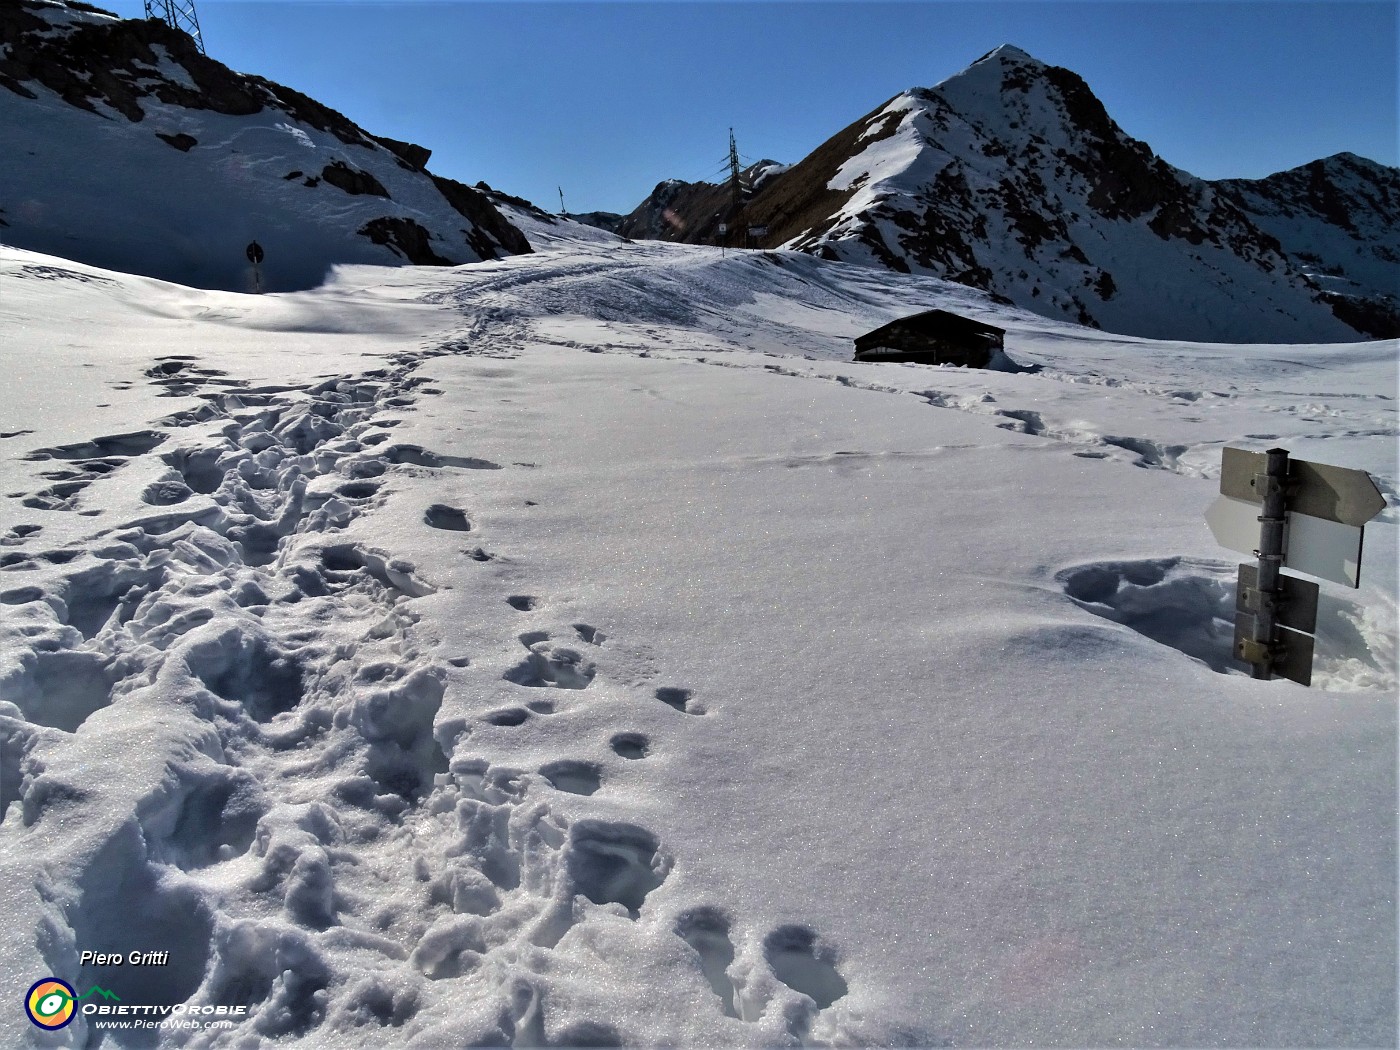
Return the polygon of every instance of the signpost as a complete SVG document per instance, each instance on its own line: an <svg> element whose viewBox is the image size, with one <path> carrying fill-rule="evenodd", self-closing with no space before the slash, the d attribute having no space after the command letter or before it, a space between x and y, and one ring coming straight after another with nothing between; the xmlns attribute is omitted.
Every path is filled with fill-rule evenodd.
<svg viewBox="0 0 1400 1050"><path fill-rule="evenodd" d="M1257 565L1241 564L1237 587L1234 651L1236 658L1252 666L1254 678L1269 679L1276 675L1310 685L1319 586L1280 572L1283 567L1358 588L1364 524L1385 508L1385 500L1368 474L1363 471L1290 459L1287 449L1272 449L1263 454L1228 447L1223 450L1219 499L1206 512L1207 523L1220 545L1257 556Z"/></svg>
<svg viewBox="0 0 1400 1050"><path fill-rule="evenodd" d="M260 294L261 286L260 264L263 262L265 255L263 248L254 240L248 244L245 250L245 255L254 268L255 288Z"/></svg>

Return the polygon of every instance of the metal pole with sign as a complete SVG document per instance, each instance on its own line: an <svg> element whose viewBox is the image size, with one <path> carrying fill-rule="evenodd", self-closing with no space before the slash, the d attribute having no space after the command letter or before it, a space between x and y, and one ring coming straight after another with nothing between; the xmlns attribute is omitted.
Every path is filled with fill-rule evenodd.
<svg viewBox="0 0 1400 1050"><path fill-rule="evenodd" d="M264 261L265 254L263 249L255 239L248 244L245 250L245 256L254 267L255 289L259 294L262 290L261 283L260 264Z"/></svg>
<svg viewBox="0 0 1400 1050"><path fill-rule="evenodd" d="M1292 459L1284 448L1259 453L1227 447L1223 451L1219 499L1207 510L1206 520L1218 543L1228 548L1256 555L1257 566L1241 564L1237 584L1234 649L1236 658L1251 665L1254 678L1284 677L1304 685L1310 684L1319 588L1316 584L1280 572L1283 567L1358 588L1364 524L1385 508L1385 501L1371 477L1363 471Z"/></svg>

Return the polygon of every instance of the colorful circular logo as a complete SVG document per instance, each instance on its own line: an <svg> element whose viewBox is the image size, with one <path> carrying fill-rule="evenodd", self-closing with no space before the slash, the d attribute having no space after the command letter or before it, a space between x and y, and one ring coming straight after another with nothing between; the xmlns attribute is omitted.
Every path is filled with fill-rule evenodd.
<svg viewBox="0 0 1400 1050"><path fill-rule="evenodd" d="M56 978L49 977L36 982L27 993L25 1004L28 1017L36 1026L48 1030L55 1030L67 1026L74 1017L76 992L68 983Z"/></svg>

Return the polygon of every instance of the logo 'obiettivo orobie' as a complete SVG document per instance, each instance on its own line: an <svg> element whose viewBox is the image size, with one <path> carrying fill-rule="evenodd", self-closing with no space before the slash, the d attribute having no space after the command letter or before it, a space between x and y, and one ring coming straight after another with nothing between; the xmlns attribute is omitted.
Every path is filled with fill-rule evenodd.
<svg viewBox="0 0 1400 1050"><path fill-rule="evenodd" d="M48 1030L55 1030L65 1027L71 1022L76 1011L76 994L74 988L66 982L56 978L48 977L33 984L26 996L25 1006L28 1017L36 1026Z"/></svg>

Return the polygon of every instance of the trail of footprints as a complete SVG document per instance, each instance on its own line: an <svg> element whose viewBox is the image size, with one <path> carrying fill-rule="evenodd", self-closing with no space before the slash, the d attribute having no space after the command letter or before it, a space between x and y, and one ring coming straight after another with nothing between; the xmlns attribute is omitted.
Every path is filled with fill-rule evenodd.
<svg viewBox="0 0 1400 1050"><path fill-rule="evenodd" d="M620 1045L625 1037L600 1018L553 1031L547 985L530 953L551 950L591 914L578 901L637 920L676 862L657 836L639 823L562 818L550 804L550 791L586 797L607 789L611 763L644 762L658 745L645 733L621 727L605 741L610 756L559 757L531 771L496 765L472 753L472 734L508 732L560 712L565 699L593 686L607 633L588 623L518 634L519 658L503 675L521 700L480 711L474 722L439 718L454 675L471 674L471 656L446 656L413 609L413 599L435 591L410 562L336 535L381 501L388 472L502 469L488 460L447 456L394 440L392 416L435 390L412 373L431 352L403 357L388 368L299 388L248 386L184 357L161 359L145 374L171 394L197 396L203 405L165 418L155 429L31 452L30 459L55 462L45 491L10 495L35 516L0 536L0 652L17 653L0 678L0 818L32 827L68 795L54 760L109 705L155 714L175 694L211 726L218 742L171 760L166 778L135 802L144 837L116 840L103 859L106 890L66 902L78 943L120 951L130 928L110 919L112 899L141 900L138 922L162 931L183 976L142 990L153 1001L249 1005L251 1036L301 1036L320 1027L404 1026L428 998L398 971L334 995L340 953L379 953L387 970L406 967L428 982L468 978L503 1003L483 1040L509 1045ZM800 998L783 1013L791 1036L806 1042L819 1013L847 993L829 948L808 927L783 926L736 953L731 917L715 906L684 909L672 923L714 996L705 1008L748 1023L760 1020L781 984ZM140 494L151 515L101 531L84 549L41 550L43 513L83 510L81 494L137 457L154 455L167 469ZM672 709L680 733L707 708L685 687L649 687L643 702ZM462 509L441 502L424 509L425 526L464 536L476 528ZM509 594L504 604L526 617L548 609L540 595ZM418 890L406 900L398 872L411 863ZM462 549L464 558L486 565L497 557L481 546Z"/></svg>

